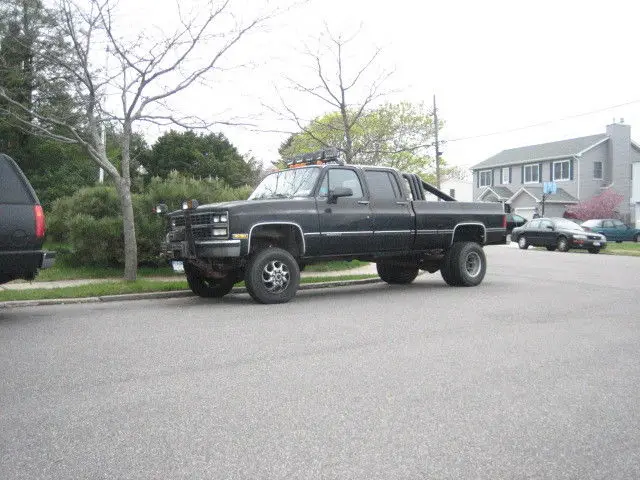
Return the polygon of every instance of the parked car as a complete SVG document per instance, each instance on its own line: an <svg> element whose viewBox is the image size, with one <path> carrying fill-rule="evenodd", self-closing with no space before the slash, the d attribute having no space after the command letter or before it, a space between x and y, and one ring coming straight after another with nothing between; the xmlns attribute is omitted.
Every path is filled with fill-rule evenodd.
<svg viewBox="0 0 640 480"><path fill-rule="evenodd" d="M588 231L595 232L605 236L608 241L615 241L619 243L623 241L631 241L640 242L640 229L633 228L625 224L621 221L617 219L591 219L582 223L583 228Z"/></svg>
<svg viewBox="0 0 640 480"><path fill-rule="evenodd" d="M590 253L597 254L601 249L605 248L607 240L605 236L597 233L587 231L573 221L562 218L540 218L531 220L521 227L514 228L512 232L512 240L518 243L519 248L526 249L530 246L538 246L545 247L550 251L558 250L564 253L572 248L587 249Z"/></svg>
<svg viewBox="0 0 640 480"><path fill-rule="evenodd" d="M523 225L527 222L527 219L519 215L510 213L506 215L506 228L507 234L510 234L514 228L519 227Z"/></svg>
<svg viewBox="0 0 640 480"><path fill-rule="evenodd" d="M43 210L31 185L16 163L8 155L0 154L0 284L16 279L32 280L41 268L48 268L54 263L55 253L42 251L42 247L45 236L45 218Z"/></svg>

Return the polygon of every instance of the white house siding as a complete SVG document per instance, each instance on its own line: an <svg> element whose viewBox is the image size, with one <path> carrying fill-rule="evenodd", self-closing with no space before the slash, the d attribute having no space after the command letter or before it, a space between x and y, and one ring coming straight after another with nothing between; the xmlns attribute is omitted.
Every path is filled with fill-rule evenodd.
<svg viewBox="0 0 640 480"><path fill-rule="evenodd" d="M455 189L455 196L456 200L464 202L469 202L473 201L473 190L471 181L449 180L442 183L440 190L449 195L451 189Z"/></svg>

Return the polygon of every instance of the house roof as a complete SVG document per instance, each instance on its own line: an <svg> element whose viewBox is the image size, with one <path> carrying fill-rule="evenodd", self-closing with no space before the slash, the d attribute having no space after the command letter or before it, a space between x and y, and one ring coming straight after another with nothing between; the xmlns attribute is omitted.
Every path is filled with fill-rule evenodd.
<svg viewBox="0 0 640 480"><path fill-rule="evenodd" d="M567 203L577 203L580 201L561 188L557 188L556 193L552 194L546 196L545 202L558 203L566 204ZM523 186L507 200L507 204L511 202L522 193L526 193L533 197L536 201L541 202L543 194L543 187L539 186Z"/></svg>
<svg viewBox="0 0 640 480"><path fill-rule="evenodd" d="M480 169L512 164L532 162L545 159L556 159L570 157L578 154L608 139L607 134L597 134L588 136L559 141L504 150L497 154L473 166L472 170Z"/></svg>
<svg viewBox="0 0 640 480"><path fill-rule="evenodd" d="M506 187L502 186L493 186L491 187L485 187L481 193L478 196L479 199L483 198L487 192L493 192L498 200L504 200L508 199L513 195L513 191Z"/></svg>

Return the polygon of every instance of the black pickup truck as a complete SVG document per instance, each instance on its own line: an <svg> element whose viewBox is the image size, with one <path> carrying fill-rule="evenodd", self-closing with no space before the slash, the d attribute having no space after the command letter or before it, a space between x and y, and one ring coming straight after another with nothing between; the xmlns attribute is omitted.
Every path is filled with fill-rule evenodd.
<svg viewBox="0 0 640 480"><path fill-rule="evenodd" d="M294 297L299 286L300 272L305 264L328 259L355 259L376 262L380 278L389 284L409 284L422 269L434 274L438 269L447 283L454 286L474 286L480 284L486 272L486 261L482 245L506 243L505 215L500 204L458 202L421 180L418 176L383 167L346 165L338 161L334 153L330 150L303 155L286 169L267 175L247 200L199 206L195 200L184 202L183 209L168 214L168 230L162 251L176 269L183 268L191 290L202 297L220 297L228 293L236 282L244 280L248 291L255 301L262 303L284 303ZM158 212L166 211L165 205L158 205Z"/></svg>
<svg viewBox="0 0 640 480"><path fill-rule="evenodd" d="M34 191L26 177L16 163L8 155L0 154L0 284L16 279L33 280L40 269L49 267L54 263L55 253L42 251L42 247L45 236L45 219L43 210Z"/></svg>

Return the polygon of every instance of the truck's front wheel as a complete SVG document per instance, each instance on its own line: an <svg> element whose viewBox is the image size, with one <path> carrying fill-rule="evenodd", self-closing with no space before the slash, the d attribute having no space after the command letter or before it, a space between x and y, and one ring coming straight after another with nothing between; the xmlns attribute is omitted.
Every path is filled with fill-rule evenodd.
<svg viewBox="0 0 640 480"><path fill-rule="evenodd" d="M248 292L255 301L263 304L286 303L294 297L299 286L300 274L298 263L288 251L278 248L267 248L252 254L245 271L245 283Z"/></svg>
<svg viewBox="0 0 640 480"><path fill-rule="evenodd" d="M441 265L441 274L446 283L452 286L476 286L481 283L486 273L486 257L482 248L479 244L472 242L457 242L447 251Z"/></svg>
<svg viewBox="0 0 640 480"><path fill-rule="evenodd" d="M236 276L231 272L224 277L219 279L210 279L203 276L192 265L185 263L184 268L187 281L190 288L196 295L206 298L217 298L222 297L230 292L232 289L236 280Z"/></svg>
<svg viewBox="0 0 640 480"><path fill-rule="evenodd" d="M377 262L376 266L378 274L383 281L389 284L410 284L417 277L419 270L417 266L415 267L394 265L393 263L381 262Z"/></svg>

